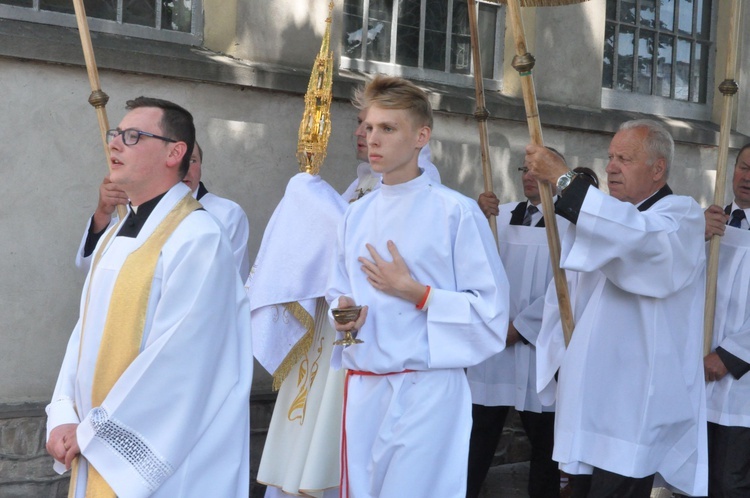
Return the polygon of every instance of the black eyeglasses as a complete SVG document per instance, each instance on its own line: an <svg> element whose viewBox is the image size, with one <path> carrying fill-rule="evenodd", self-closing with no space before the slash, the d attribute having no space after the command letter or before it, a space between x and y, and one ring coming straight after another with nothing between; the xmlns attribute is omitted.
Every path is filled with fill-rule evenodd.
<svg viewBox="0 0 750 498"><path fill-rule="evenodd" d="M107 131L106 136L107 144L110 144L118 135L122 136L123 143L128 146L132 146L137 144L141 136L145 136L161 140L172 143L176 143L177 140L157 135L147 132L138 130L133 128L122 130L113 129Z"/></svg>

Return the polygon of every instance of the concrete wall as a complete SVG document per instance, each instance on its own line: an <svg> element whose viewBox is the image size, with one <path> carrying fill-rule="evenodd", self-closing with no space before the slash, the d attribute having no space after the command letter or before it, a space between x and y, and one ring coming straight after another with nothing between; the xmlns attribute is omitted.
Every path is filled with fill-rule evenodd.
<svg viewBox="0 0 750 498"><path fill-rule="evenodd" d="M95 207L99 184L106 170L94 112L86 102L89 87L83 69L0 58L0 91L5 97L0 103L0 135L3 139L0 221L0 261L2 314L0 332L4 346L0 350L0 403L46 400L50 396L68 337L77 319L79 294L84 277L72 264L86 220ZM102 85L112 97L108 109L112 128L122 119L124 100L143 94L167 98L187 106L195 115L199 139L205 151L204 180L210 190L241 203L251 222L250 252L254 258L265 226L289 179L299 168L294 157L304 100L298 95L110 72L101 73ZM438 111L432 145L433 155L446 184L476 198L483 185L476 127L472 118ZM495 189L504 201L520 197L518 166L522 164L528 133L525 123L491 118L489 127ZM351 136L356 114L348 102L336 101L332 109L333 127L328 158L321 175L340 191L354 178L353 141ZM674 171L670 183L676 191L692 195L706 206L713 185L712 165L716 160L716 148L678 144ZM571 166L588 165L603 175L610 134L551 128L545 128L545 142L561 150ZM258 369L256 388L267 389L269 379Z"/></svg>
<svg viewBox="0 0 750 498"><path fill-rule="evenodd" d="M3 200L0 210L0 260L2 317L0 327L3 346L0 350L0 403L49 399L70 332L77 320L80 289L85 276L76 270L72 262L87 218L96 206L99 184L107 170L94 111L87 103L89 88L83 69L0 59L0 135L3 139L2 172L6 179L0 188ZM280 93L244 91L240 88L105 72L101 74L102 85L111 97L108 107L110 126L115 128L124 114L124 100L143 94L166 98L184 105L195 114L199 140L205 150L204 181L211 191L241 203L251 223L250 252L255 255L266 223L283 192L288 179L299 170L295 157L298 128L303 109L303 98ZM350 104L335 103L332 112L335 123L325 175L333 186L342 190L351 179L353 143L347 126L355 120Z"/></svg>
<svg viewBox="0 0 750 498"><path fill-rule="evenodd" d="M262 2L262 8L258 8L258 2L239 2L237 9L237 33L236 48L232 55L254 61L263 62L281 63L287 66L309 69L312 61L319 50L321 39L325 30L325 21L329 13L329 0L319 0L304 2L296 0L275 0L271 2ZM340 2L336 2L333 19L331 42L332 47L336 47L340 38L342 7Z"/></svg>

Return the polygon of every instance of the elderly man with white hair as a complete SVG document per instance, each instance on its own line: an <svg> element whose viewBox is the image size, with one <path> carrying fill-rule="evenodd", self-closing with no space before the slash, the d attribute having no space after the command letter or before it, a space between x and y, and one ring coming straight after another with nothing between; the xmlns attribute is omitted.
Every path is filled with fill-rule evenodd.
<svg viewBox="0 0 750 498"><path fill-rule="evenodd" d="M537 387L543 398L557 401L554 454L562 470L576 476L572 481L574 497L649 497L657 473L674 490L693 496L707 494L707 460L705 390L702 359L702 328L705 281L704 219L701 208L691 197L675 195L666 183L674 149L672 137L660 124L648 119L625 122L611 141L606 171L609 195L595 189L565 166L558 156L542 147L527 146L526 165L537 179L557 186L560 197L554 210L572 223L561 236L561 267L567 270L575 328L570 344L565 348L554 287L548 290L542 328L537 343L538 374Z"/></svg>

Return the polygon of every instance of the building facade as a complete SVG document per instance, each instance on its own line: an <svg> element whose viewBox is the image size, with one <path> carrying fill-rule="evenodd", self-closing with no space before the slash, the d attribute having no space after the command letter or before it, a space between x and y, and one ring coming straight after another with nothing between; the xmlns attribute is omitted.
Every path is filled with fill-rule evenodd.
<svg viewBox="0 0 750 498"><path fill-rule="evenodd" d="M51 394L69 335L77 319L79 294L85 276L72 263L86 221L95 208L100 183L107 170L95 113L87 102L90 91L71 2L59 0L0 0L0 124L3 203L0 207L0 304L0 379L0 496L55 496L59 480L51 472L43 450L43 408ZM329 10L329 0L168 0L147 2L85 1L103 90L111 97L107 108L112 129L123 117L125 100L144 94L178 102L193 112L204 153L204 181L211 191L239 202L249 216L251 260L257 251L263 230L289 179L298 169L295 153L310 67L319 48ZM712 202L723 96L716 89L724 77L728 50L737 50L739 92L735 98L731 150L750 140L750 97L743 87L750 73L750 30L740 33L738 47L728 47L729 3L716 0L593 0L573 6L522 9L527 43L537 62L533 72L546 144L561 150L571 167L589 166L603 176L609 139L622 121L638 117L659 118L672 132L678 145L669 183L676 192L692 195L705 207ZM357 115L349 100L355 87L377 72L407 76L429 91L436 114L432 145L433 160L446 184L475 199L483 189L466 0L340 0L334 3L331 46L335 52L333 126L328 155L320 176L342 191L355 175L353 132ZM510 65L516 48L504 6L479 0L478 11L494 189L503 202L521 197L519 168L529 137L518 74ZM257 367L253 398L258 431L273 402L270 377ZM741 27L750 21L747 8L737 21Z"/></svg>

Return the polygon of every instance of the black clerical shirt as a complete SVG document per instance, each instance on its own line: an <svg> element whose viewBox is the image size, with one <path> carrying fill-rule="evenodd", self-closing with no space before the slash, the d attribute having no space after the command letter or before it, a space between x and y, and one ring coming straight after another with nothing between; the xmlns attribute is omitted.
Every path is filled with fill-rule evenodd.
<svg viewBox="0 0 750 498"><path fill-rule="evenodd" d="M156 206L166 193L166 191L152 199L143 203L138 207L137 212L133 211L132 206L128 215L122 224L117 236L133 238L137 237L139 233ZM97 233L93 233L90 226L84 248L83 256L87 257L92 254L100 238L105 232L107 227Z"/></svg>

